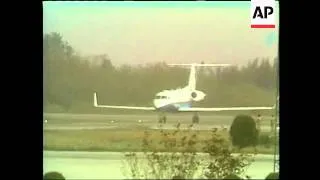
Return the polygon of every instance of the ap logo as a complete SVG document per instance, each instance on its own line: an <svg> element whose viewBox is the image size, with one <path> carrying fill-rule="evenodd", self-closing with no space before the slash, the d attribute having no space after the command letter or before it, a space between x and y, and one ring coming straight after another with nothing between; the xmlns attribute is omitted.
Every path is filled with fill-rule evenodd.
<svg viewBox="0 0 320 180"><path fill-rule="evenodd" d="M251 0L251 28L275 28L275 0Z"/></svg>

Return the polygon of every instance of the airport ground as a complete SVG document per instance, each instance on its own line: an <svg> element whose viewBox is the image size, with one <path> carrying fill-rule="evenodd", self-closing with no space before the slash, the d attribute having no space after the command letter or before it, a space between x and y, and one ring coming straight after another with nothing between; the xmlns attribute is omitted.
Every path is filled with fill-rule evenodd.
<svg viewBox="0 0 320 180"><path fill-rule="evenodd" d="M81 152L83 156L79 156L79 152L70 152L52 151L46 149L44 153L44 172L54 170L61 171L69 179L114 179L125 178L121 170L123 153L115 152L101 152L97 156L97 152ZM72 132L79 132L85 130L111 130L120 132L115 134L120 137L121 135L121 130L128 129L146 129L158 129L158 118L156 114L147 114L141 115L137 114L131 115L121 115L117 114L109 115L81 114L61 114L47 113L43 115L46 122L44 124L44 141L46 141L46 134L51 131ZM213 128L228 128L231 124L234 117L233 115L202 115L200 118L200 124L194 127L200 130L209 130ZM263 155L264 158L260 158L253 163L249 168L247 173L253 178L263 178L273 170L273 155ZM192 114L175 114L167 116L167 123L162 127L166 129L174 129L176 124L180 122L182 128L187 128L191 123ZM266 132L270 130L270 117L263 117L262 126L262 131ZM69 144L66 140L64 143Z"/></svg>
<svg viewBox="0 0 320 180"><path fill-rule="evenodd" d="M68 179L123 179L130 178L126 176L123 170L124 166L123 159L123 153L115 152L70 152L44 151L43 156L44 161L43 164L43 169L44 173L51 171L56 171L60 172ZM264 179L269 173L273 171L273 155L258 155L255 160L248 168L246 171L246 175L250 176L253 179ZM202 177L199 173L198 178Z"/></svg>
<svg viewBox="0 0 320 180"><path fill-rule="evenodd" d="M52 113L44 113L44 120L47 120L47 123L44 123L44 129L47 130L51 129L52 130L68 130L75 129L73 130L86 129L107 129L128 128L136 126L142 126L154 129L158 129L158 118L157 114L112 114L105 115L99 114L74 114ZM231 124L235 116L233 115L204 115L200 114L200 122L198 126L200 130L209 130L216 127L219 128L224 127L228 128ZM179 122L185 127L191 124L192 114L182 114L167 114L167 122L163 127L167 129L173 128ZM271 116L263 116L261 123L261 127L263 131L270 131L270 124Z"/></svg>

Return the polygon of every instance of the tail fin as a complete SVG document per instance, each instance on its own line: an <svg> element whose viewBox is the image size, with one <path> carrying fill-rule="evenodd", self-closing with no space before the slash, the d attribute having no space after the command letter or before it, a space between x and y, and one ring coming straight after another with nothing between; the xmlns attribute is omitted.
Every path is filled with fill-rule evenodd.
<svg viewBox="0 0 320 180"><path fill-rule="evenodd" d="M170 66L190 66L190 71L188 85L187 87L191 89L192 90L196 90L196 67L221 67L232 66L229 64L201 64L193 63L191 64L167 64Z"/></svg>

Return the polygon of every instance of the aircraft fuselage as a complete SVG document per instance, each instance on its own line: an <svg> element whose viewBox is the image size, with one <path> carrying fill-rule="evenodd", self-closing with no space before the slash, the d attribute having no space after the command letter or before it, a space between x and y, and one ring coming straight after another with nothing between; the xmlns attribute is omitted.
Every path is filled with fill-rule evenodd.
<svg viewBox="0 0 320 180"><path fill-rule="evenodd" d="M173 90L165 90L158 93L156 95L153 101L153 104L157 111L164 112L179 112L180 107L181 108L190 108L193 102L201 101L205 98L206 94L204 92L196 90L191 90L187 87L185 87L185 88Z"/></svg>

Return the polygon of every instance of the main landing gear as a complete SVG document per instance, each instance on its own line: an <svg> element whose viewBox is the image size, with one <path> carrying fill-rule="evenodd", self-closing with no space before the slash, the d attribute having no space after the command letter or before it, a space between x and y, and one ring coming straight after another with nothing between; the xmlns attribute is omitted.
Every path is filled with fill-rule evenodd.
<svg viewBox="0 0 320 180"><path fill-rule="evenodd" d="M166 114L160 114L159 117L159 123L161 124L163 124L161 123L166 124L166 119L167 119L165 115Z"/></svg>
<svg viewBox="0 0 320 180"><path fill-rule="evenodd" d="M192 123L195 124L199 124L199 118L198 113L194 113L194 114L192 118Z"/></svg>
<svg viewBox="0 0 320 180"><path fill-rule="evenodd" d="M161 124L166 124L166 122L167 118L165 114L161 114L160 113L158 122ZM192 117L192 124L199 124L199 117L198 113L194 113L194 115Z"/></svg>

